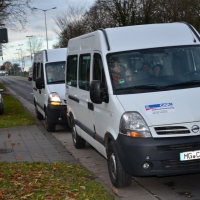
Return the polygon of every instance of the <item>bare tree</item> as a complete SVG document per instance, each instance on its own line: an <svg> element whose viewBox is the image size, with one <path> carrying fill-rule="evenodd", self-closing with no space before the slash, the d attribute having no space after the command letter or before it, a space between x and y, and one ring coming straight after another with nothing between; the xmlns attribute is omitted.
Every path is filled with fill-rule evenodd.
<svg viewBox="0 0 200 200"><path fill-rule="evenodd" d="M114 20L110 15L110 13L108 9L107 10L107 5L104 1L100 0L97 0L94 4L85 15L85 21L87 22L87 26L89 30L90 31L94 31L100 28L113 27L117 26L116 25Z"/></svg>
<svg viewBox="0 0 200 200"><path fill-rule="evenodd" d="M80 7L75 8L70 6L66 13L62 13L55 18L55 22L60 29L55 31L59 35L58 43L53 47L67 47L69 39L101 28L125 26L134 25L156 23L163 23L184 21L189 23L193 25L196 29L200 31L200 0L96 0L92 7L88 11Z"/></svg>
<svg viewBox="0 0 200 200"><path fill-rule="evenodd" d="M116 26L126 26L136 24L136 22L135 20L137 15L137 11L138 1L136 0L105 0L103 1L106 6L106 8L110 14L110 15L115 21Z"/></svg>
<svg viewBox="0 0 200 200"><path fill-rule="evenodd" d="M42 48L44 39L39 37L30 37L27 43L28 48L27 50L29 53L32 60L32 55L41 50Z"/></svg>
<svg viewBox="0 0 200 200"><path fill-rule="evenodd" d="M85 18L84 16L86 11L86 6L84 5L79 5L81 6L72 7L74 6L69 6L66 12L64 12L58 15L54 18L55 22L59 29L59 30L54 29L54 32L58 34L59 40L58 44L54 45L55 48L55 46L60 47L66 47L68 44L68 40L71 38L76 37L90 31L87 29Z"/></svg>
<svg viewBox="0 0 200 200"><path fill-rule="evenodd" d="M19 30L24 28L27 22L27 15L28 11L32 8L30 6L31 0L0 0L0 23L2 24L6 24L6 26L12 28L10 29L15 29Z"/></svg>
<svg viewBox="0 0 200 200"><path fill-rule="evenodd" d="M4 62L2 66L5 68L3 69L8 71L12 69L12 63L8 61Z"/></svg>

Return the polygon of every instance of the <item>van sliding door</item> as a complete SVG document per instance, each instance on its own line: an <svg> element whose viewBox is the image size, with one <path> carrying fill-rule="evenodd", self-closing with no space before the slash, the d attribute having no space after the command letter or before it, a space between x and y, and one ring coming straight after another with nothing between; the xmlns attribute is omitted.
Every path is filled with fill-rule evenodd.
<svg viewBox="0 0 200 200"><path fill-rule="evenodd" d="M94 135L93 114L93 109L91 106L92 104L90 100L89 88L90 82L90 75L91 67L90 69L91 63L91 55L89 54L81 54L79 58L79 65L78 78L78 82L79 92L77 93L77 97L79 100L79 104L78 104L80 124L79 125L82 130L82 137L86 140L92 145L94 146Z"/></svg>
<svg viewBox="0 0 200 200"><path fill-rule="evenodd" d="M104 137L108 127L109 126L110 116L109 112L107 112L111 109L108 109L109 103L102 102L104 103L100 104L94 104L93 119L93 121L95 129L95 148L105 156L106 156L105 147L104 149L103 143ZM102 87L106 89L107 91L107 84L104 69L104 67L101 55L98 53L94 53L93 60L93 73L92 80L100 80L102 84Z"/></svg>

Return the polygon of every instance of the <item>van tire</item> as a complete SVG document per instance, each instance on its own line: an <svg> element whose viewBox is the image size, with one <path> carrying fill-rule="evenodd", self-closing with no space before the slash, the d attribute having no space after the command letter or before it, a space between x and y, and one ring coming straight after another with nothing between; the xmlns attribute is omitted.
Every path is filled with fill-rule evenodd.
<svg viewBox="0 0 200 200"><path fill-rule="evenodd" d="M54 132L55 131L55 127L56 125L50 122L47 114L45 114L45 122L46 130L49 132Z"/></svg>
<svg viewBox="0 0 200 200"><path fill-rule="evenodd" d="M73 118L72 119L72 130L71 128L72 132L72 137L73 143L76 149L80 149L85 148L86 144L86 142L83 138L78 135L76 129L75 124Z"/></svg>
<svg viewBox="0 0 200 200"><path fill-rule="evenodd" d="M132 176L124 172L123 168L120 162L119 158L117 154L117 152L114 146L114 142L112 141L111 141L108 146L107 155L107 161L108 169L111 181L113 185L117 188L127 187L131 185L132 180Z"/></svg>
<svg viewBox="0 0 200 200"><path fill-rule="evenodd" d="M0 108L0 115L3 115L4 113L4 108L2 108L4 107Z"/></svg>
<svg viewBox="0 0 200 200"><path fill-rule="evenodd" d="M43 120L43 116L38 110L36 106L35 105L35 110L36 116L38 120Z"/></svg>

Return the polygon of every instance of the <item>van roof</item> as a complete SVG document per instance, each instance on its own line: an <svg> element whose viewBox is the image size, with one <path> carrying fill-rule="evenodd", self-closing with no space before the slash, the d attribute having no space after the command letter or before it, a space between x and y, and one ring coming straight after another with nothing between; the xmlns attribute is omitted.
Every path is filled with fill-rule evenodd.
<svg viewBox="0 0 200 200"><path fill-rule="evenodd" d="M38 57L36 56L42 53L45 53L46 61L47 62L65 61L66 60L67 52L67 48L59 48L57 49L53 49L43 50L36 53L35 52L35 57Z"/></svg>
<svg viewBox="0 0 200 200"><path fill-rule="evenodd" d="M154 48L158 47L175 46L183 45L200 44L199 37L199 33L189 24L182 22L183 23L177 22L173 23L153 24L144 25L126 26L127 27L108 28L104 29L106 36L104 35L102 30L98 30L94 32L77 37L81 39L94 35L95 37L99 37L103 44L102 49L109 52L124 51L138 49ZM108 43L106 43L106 37L107 35ZM70 40L73 41L78 39L76 38ZM95 47L99 45L91 44ZM110 46L110 50L108 50L108 45ZM70 45L67 47L70 48ZM96 41L98 40L93 40Z"/></svg>

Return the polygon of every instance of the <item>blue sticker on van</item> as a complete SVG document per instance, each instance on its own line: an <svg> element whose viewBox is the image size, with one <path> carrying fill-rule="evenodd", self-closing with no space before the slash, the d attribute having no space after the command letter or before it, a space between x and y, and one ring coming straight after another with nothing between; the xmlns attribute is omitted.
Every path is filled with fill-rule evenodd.
<svg viewBox="0 0 200 200"><path fill-rule="evenodd" d="M147 114L151 115L152 114L158 114L165 113L174 112L175 110L173 104L174 103L159 103L161 104L156 104L146 105L145 108L146 112L147 110Z"/></svg>

